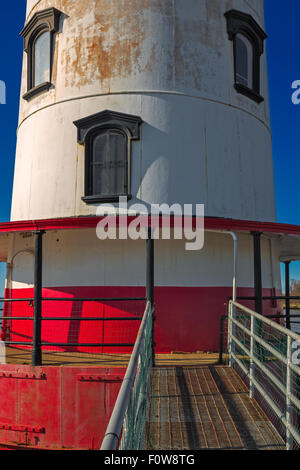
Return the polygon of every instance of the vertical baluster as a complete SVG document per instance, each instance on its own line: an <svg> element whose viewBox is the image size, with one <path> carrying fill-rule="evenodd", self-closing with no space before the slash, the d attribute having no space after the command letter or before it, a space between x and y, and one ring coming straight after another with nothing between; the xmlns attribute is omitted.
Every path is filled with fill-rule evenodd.
<svg viewBox="0 0 300 470"><path fill-rule="evenodd" d="M232 345L232 303L230 300L229 304L228 319L228 343L229 361L229 366L232 367L233 365L233 359L232 354L233 350Z"/></svg>
<svg viewBox="0 0 300 470"><path fill-rule="evenodd" d="M255 373L255 364L253 358L254 360L255 348L255 344L254 335L253 337L255 330L255 319L253 315L251 315L251 324L250 345L250 379L249 392L250 398L254 398L254 390L255 390L253 381Z"/></svg>
<svg viewBox="0 0 300 470"><path fill-rule="evenodd" d="M286 380L286 449L291 451L293 444L293 438L288 427L288 426L292 424L292 409L290 396L292 392L292 371L290 366L291 364L291 338L289 335L287 338L287 357Z"/></svg>

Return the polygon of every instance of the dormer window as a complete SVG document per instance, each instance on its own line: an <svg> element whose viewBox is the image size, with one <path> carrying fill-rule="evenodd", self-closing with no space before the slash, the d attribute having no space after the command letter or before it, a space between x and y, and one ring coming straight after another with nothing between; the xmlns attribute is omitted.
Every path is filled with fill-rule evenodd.
<svg viewBox="0 0 300 470"><path fill-rule="evenodd" d="M130 190L131 170L131 141L139 139L140 132L141 118L137 116L106 110L91 116L73 122L78 129L78 143L84 144L85 150L85 193L82 200L88 204L107 202L118 202L120 196L131 198Z"/></svg>
<svg viewBox="0 0 300 470"><path fill-rule="evenodd" d="M264 41L267 36L260 26L255 21L252 16L236 10L229 10L225 15L227 22L227 30L229 39L233 41L234 65L234 69L235 79L234 86L237 92L244 95L258 103L262 102L264 98L260 94L260 58L264 50Z"/></svg>
<svg viewBox="0 0 300 470"><path fill-rule="evenodd" d="M35 13L31 19L20 33L24 39L24 50L27 54L27 91L23 96L24 100L29 100L36 95L49 90L52 84L51 81L52 62L54 42L54 34L59 30L59 20L61 12L54 8L49 8Z"/></svg>

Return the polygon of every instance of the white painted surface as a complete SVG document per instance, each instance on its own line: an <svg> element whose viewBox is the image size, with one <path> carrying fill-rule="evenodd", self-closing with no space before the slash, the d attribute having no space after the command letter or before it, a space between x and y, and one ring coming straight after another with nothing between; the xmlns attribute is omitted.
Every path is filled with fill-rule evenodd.
<svg viewBox="0 0 300 470"><path fill-rule="evenodd" d="M26 16L27 18L33 8L36 6L37 7L40 2L40 0L27 0L27 7Z"/></svg>
<svg viewBox="0 0 300 470"><path fill-rule="evenodd" d="M145 241L115 240L101 241L97 239L95 230L90 229L49 232L44 236L44 252L43 285L47 287L86 286L145 286L146 258ZM208 233L205 236L205 245L203 250L197 252L185 251L184 246L184 241L155 241L155 282L156 286L207 287L223 287L232 285L233 258L233 241L228 235ZM11 254L20 253L13 262L12 277L12 288L19 288L32 286L33 258L26 250L33 248L34 238L25 238L15 233ZM253 287L253 241L250 235L238 234L238 287ZM272 242L273 272L270 257L270 247L268 239L262 238L262 269L263 287L268 288L274 287L281 289L276 239Z"/></svg>
<svg viewBox="0 0 300 470"><path fill-rule="evenodd" d="M275 220L275 210L267 76L265 54L261 59L261 92L266 100L259 105L237 93L233 86L234 81L232 41L228 40L224 13L232 8L251 13L263 28L263 6L261 0L146 0L139 2L128 0L125 8L120 8L120 0L80 0L40 0L32 11L35 1L28 1L28 14L54 5L64 13L60 31L56 38L53 77L54 88L27 103L21 98L20 115L11 220L23 220L95 214L95 207L82 203L84 174L84 148L77 145L76 130L72 121L106 109L141 115L143 122L140 142L134 142L132 148L132 192L134 199L149 203L205 203L206 215L257 220ZM26 91L26 55L25 53L21 95Z"/></svg>

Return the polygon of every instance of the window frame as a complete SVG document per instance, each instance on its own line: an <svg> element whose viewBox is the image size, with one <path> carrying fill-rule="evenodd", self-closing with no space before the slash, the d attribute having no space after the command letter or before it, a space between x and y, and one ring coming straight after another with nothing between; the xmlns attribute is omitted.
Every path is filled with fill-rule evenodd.
<svg viewBox="0 0 300 470"><path fill-rule="evenodd" d="M38 94L49 90L52 85L52 71L53 61L54 39L54 35L59 29L59 23L61 12L54 8L49 8L41 11L36 12L20 33L24 40L24 50L27 54L27 90L23 97L23 99L27 101ZM49 80L35 86L35 44L37 39L45 32L50 32L50 38L49 61L50 68L49 73Z"/></svg>
<svg viewBox="0 0 300 470"><path fill-rule="evenodd" d="M109 202L118 202L120 197L126 197L128 201L132 198L131 191L131 154L132 140L140 140L140 126L143 120L138 116L115 112L110 110L106 110L94 115L75 121L74 124L78 130L77 140L79 144L84 145L85 162L84 165L85 172L84 179L84 195L81 199L87 204L91 204ZM93 157L93 144L94 138L106 130L116 130L124 136L126 152L124 156L125 169L124 180L124 193L118 193L109 195L103 194L91 194L92 181L91 168L90 168Z"/></svg>
<svg viewBox="0 0 300 470"><path fill-rule="evenodd" d="M251 15L235 10L229 10L225 15L227 22L227 31L229 40L233 41L234 69L234 87L237 92L246 96L259 104L264 101L264 97L260 93L260 81L261 77L260 68L260 58L264 51L264 42L267 37L267 35L254 19ZM236 62L237 58L236 47L236 38L238 34L246 37L252 46L252 87L245 86L237 81L237 69Z"/></svg>

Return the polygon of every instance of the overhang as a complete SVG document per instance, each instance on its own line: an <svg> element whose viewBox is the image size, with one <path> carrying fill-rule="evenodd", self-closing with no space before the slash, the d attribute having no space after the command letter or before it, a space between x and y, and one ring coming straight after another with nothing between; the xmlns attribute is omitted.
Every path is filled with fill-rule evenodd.
<svg viewBox="0 0 300 470"><path fill-rule="evenodd" d="M285 234L280 237L280 261L284 262L289 261L295 261L300 260L300 235L289 234Z"/></svg>
<svg viewBox="0 0 300 470"><path fill-rule="evenodd" d="M259 232L269 234L278 235L280 242L280 261L296 260L300 260L300 225L295 225L278 223L232 219L205 217L204 222L205 229L216 230L226 230L236 232ZM90 216L87 217L79 217L61 218L37 220L15 221L0 223L0 261L5 261L7 258L11 234L15 233L43 231L96 228L97 225L104 217ZM135 216L128 216L127 220L127 224L134 220ZM196 226L196 218L193 216L194 225ZM174 222L174 218L171 217L171 226Z"/></svg>

